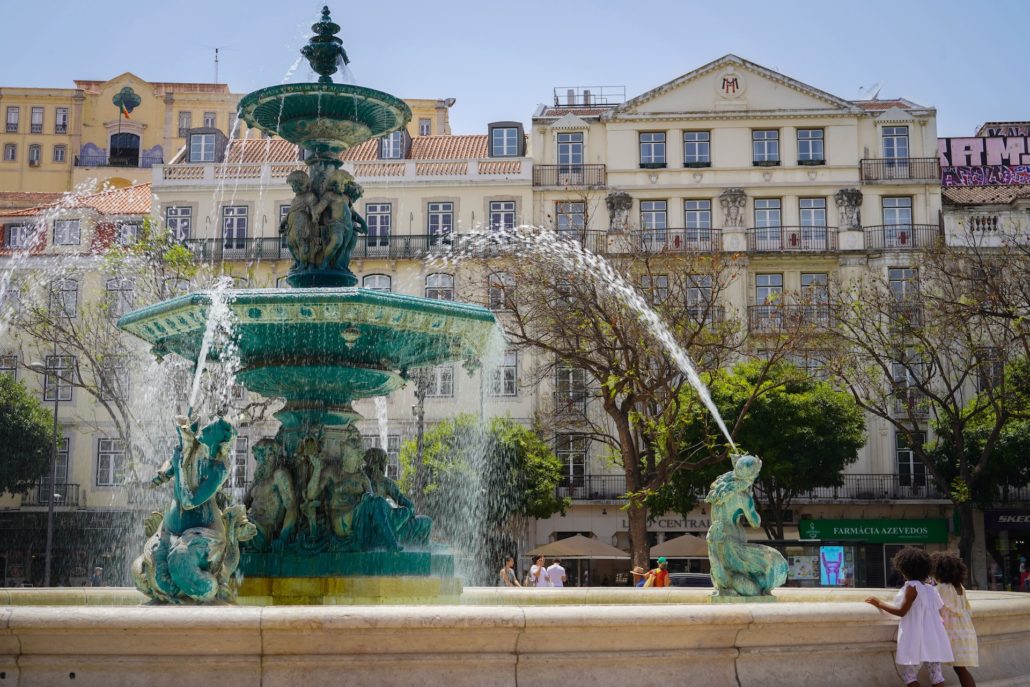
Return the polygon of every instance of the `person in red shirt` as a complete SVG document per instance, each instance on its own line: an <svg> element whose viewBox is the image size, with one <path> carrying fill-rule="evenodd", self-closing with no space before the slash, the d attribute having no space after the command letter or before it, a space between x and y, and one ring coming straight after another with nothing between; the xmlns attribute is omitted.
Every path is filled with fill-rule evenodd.
<svg viewBox="0 0 1030 687"><path fill-rule="evenodd" d="M664 557L658 557L658 567L648 572L649 583L644 586L655 587L668 587L671 583L669 576L667 559Z"/></svg>

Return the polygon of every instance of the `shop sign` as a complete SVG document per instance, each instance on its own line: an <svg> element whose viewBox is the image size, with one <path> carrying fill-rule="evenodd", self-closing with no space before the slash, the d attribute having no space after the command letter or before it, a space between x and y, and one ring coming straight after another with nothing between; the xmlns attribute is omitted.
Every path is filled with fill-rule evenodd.
<svg viewBox="0 0 1030 687"><path fill-rule="evenodd" d="M801 519L799 523L799 535L802 540L859 540L872 543L946 543L948 536L948 525L946 519L918 519L896 520L881 519L859 520L815 520Z"/></svg>
<svg viewBox="0 0 1030 687"><path fill-rule="evenodd" d="M1030 510L988 510L984 512L984 525L985 529L994 531L1007 530L1030 530Z"/></svg>

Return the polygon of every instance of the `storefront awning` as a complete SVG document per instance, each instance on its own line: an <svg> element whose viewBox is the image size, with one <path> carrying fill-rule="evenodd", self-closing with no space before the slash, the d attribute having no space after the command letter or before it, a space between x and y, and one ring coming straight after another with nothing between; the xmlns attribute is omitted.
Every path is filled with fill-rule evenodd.
<svg viewBox="0 0 1030 687"><path fill-rule="evenodd" d="M650 554L652 558L663 556L667 558L706 558L708 554L707 542L703 538L688 534L671 539L650 548Z"/></svg>
<svg viewBox="0 0 1030 687"><path fill-rule="evenodd" d="M597 540L580 535L576 535L537 547L528 552L531 556L542 555L546 557L558 557L564 559L629 559L631 554Z"/></svg>

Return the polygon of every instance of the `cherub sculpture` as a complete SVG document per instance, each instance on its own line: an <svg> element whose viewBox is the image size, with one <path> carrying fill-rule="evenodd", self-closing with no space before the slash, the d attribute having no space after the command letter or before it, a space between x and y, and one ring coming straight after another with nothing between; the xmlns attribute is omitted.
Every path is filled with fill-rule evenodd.
<svg viewBox="0 0 1030 687"><path fill-rule="evenodd" d="M299 516L297 499L292 476L283 464L282 446L275 439L265 438L257 442L252 449L256 465L253 483L244 498L248 518L257 527L257 535L251 542L251 548L262 550L281 545L290 540L297 525Z"/></svg>
<svg viewBox="0 0 1030 687"><path fill-rule="evenodd" d="M312 183L308 174L301 170L296 170L287 175L287 182L295 193L286 217L280 222L280 233L286 235L287 245L294 260L294 268L314 262L313 257L320 249L321 239L318 223L322 208L318 207L319 198L312 190Z"/></svg>

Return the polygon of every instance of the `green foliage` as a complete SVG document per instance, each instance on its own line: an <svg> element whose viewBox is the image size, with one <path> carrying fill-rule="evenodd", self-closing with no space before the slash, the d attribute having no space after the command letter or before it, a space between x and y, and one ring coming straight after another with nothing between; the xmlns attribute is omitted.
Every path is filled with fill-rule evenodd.
<svg viewBox="0 0 1030 687"><path fill-rule="evenodd" d="M442 535L460 552L478 559L475 563L487 582L491 581L501 552L513 552L517 532L526 518L545 518L556 512L563 512L568 503L555 495L562 473L562 464L551 448L535 431L507 418L495 418L482 425L476 416L465 414L445 421L430 429L424 436L423 462L426 478L420 510L434 519L434 534ZM409 440L401 446L402 486L406 493L413 494L417 456L417 443Z"/></svg>
<svg viewBox="0 0 1030 687"><path fill-rule="evenodd" d="M41 478L48 474L53 448L52 415L10 375L0 374L0 444L3 448L0 459L0 492L23 493Z"/></svg>
<svg viewBox="0 0 1030 687"><path fill-rule="evenodd" d="M763 509L779 521L794 495L814 488L841 485L843 468L857 460L857 452L865 443L864 415L851 396L787 363L778 363L763 376L763 361L740 364L731 371L722 371L714 375L709 386L713 400L730 426L743 415L734 437L739 449L759 456L764 463L758 482ZM680 417L674 430L681 433L681 446L692 447L687 454L679 456L684 466L673 474L668 491L660 490L654 497L655 503L672 507L685 513L716 476L730 469L728 461L693 470L691 466L724 451L725 446L703 407L684 403L690 410Z"/></svg>

